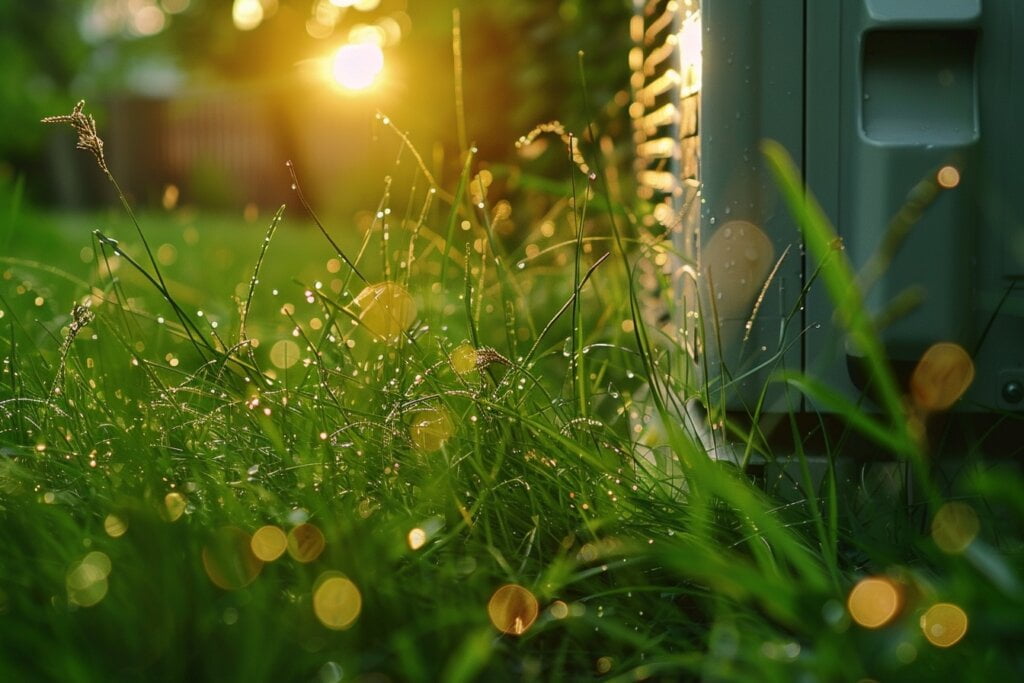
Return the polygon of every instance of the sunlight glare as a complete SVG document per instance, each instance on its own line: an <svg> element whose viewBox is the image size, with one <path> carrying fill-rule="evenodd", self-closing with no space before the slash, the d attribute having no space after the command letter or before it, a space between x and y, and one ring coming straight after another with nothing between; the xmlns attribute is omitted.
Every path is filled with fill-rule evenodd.
<svg viewBox="0 0 1024 683"><path fill-rule="evenodd" d="M361 42L343 45L335 53L331 60L331 74L335 82L344 89L352 91L358 91L367 89L375 83L384 67L384 59L383 52L380 46L373 42Z"/></svg>
<svg viewBox="0 0 1024 683"><path fill-rule="evenodd" d="M263 6L260 0L235 0L232 9L232 19L236 28L241 31L248 31L256 29L262 22L265 14Z"/></svg>
<svg viewBox="0 0 1024 683"><path fill-rule="evenodd" d="M702 77L702 49L701 16L699 12L693 12L686 17L677 38L679 47L682 93L684 97L700 90Z"/></svg>

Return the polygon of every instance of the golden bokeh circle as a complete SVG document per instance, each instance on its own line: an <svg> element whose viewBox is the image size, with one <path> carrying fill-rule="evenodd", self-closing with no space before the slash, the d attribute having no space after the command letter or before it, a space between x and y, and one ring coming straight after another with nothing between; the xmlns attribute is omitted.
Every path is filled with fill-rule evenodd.
<svg viewBox="0 0 1024 683"><path fill-rule="evenodd" d="M219 529L213 534L202 550L202 561L205 571L213 584L225 590L237 590L246 586L256 579L263 567L263 561L253 554L250 536L239 528L228 526Z"/></svg>
<svg viewBox="0 0 1024 683"><path fill-rule="evenodd" d="M701 281L709 310L714 310L719 320L749 317L752 305L770 274L775 262L775 250L772 241L762 229L748 221L736 220L724 224L714 231L702 247L701 259L708 276Z"/></svg>
<svg viewBox="0 0 1024 683"><path fill-rule="evenodd" d="M299 361L301 354L301 350L298 344L290 339L283 339L276 342L272 345L269 353L269 357L272 364L281 369L287 369L293 366Z"/></svg>
<svg viewBox="0 0 1024 683"><path fill-rule="evenodd" d="M114 514L108 514L104 520L104 529L108 536L112 538L118 538L124 535L127 531L128 525L126 521Z"/></svg>
<svg viewBox="0 0 1024 683"><path fill-rule="evenodd" d="M107 578L102 578L93 582L82 588L76 588L68 587L68 598L70 602L81 607L92 607L99 603L106 595L109 588L109 584Z"/></svg>
<svg viewBox="0 0 1024 683"><path fill-rule="evenodd" d="M910 382L910 391L912 399L917 407L926 411L945 410L952 406L966 391L973 381L975 374L974 364L969 354L960 346L954 343L942 342L933 345L925 352L913 371Z"/></svg>
<svg viewBox="0 0 1024 683"><path fill-rule="evenodd" d="M175 491L167 494L164 499L165 515L167 520L171 522L177 521L184 513L186 509L186 501L184 497L181 493Z"/></svg>
<svg viewBox="0 0 1024 683"><path fill-rule="evenodd" d="M454 432L454 425L446 410L442 408L424 408L413 413L409 431L411 440L417 449L424 452L433 452L439 450L451 437Z"/></svg>
<svg viewBox="0 0 1024 683"><path fill-rule="evenodd" d="M287 551L292 558L301 563L310 563L317 559L325 547L325 538L322 532L314 524L304 523L290 530L287 536Z"/></svg>
<svg viewBox="0 0 1024 683"><path fill-rule="evenodd" d="M255 530L250 543L253 554L259 559L265 562L272 562L276 560L286 551L288 543L287 534L280 528L273 525L267 525Z"/></svg>
<svg viewBox="0 0 1024 683"><path fill-rule="evenodd" d="M476 348L469 344L462 344L455 348L450 355L450 361L453 368L458 374L463 375L475 371L477 367L478 353Z"/></svg>
<svg viewBox="0 0 1024 683"><path fill-rule="evenodd" d="M107 578L111 571L112 566L109 558L105 553L94 551L88 554L80 561L71 566L66 575L66 585L69 602L82 607L90 607L96 605L106 596L109 586Z"/></svg>
<svg viewBox="0 0 1024 683"><path fill-rule="evenodd" d="M427 535L424 529L416 527L409 531L407 535L407 541L410 549L417 550L425 544L427 540Z"/></svg>
<svg viewBox="0 0 1024 683"><path fill-rule="evenodd" d="M522 635L535 621L539 612L539 605L535 596L528 589L516 584L507 584L497 589L490 599L487 609L490 620L496 629L504 633L512 635Z"/></svg>
<svg viewBox="0 0 1024 683"><path fill-rule="evenodd" d="M966 633L968 628L968 618L963 609L956 605L949 603L937 603L928 609L922 616L920 620L920 625L924 635L930 643L938 647L950 647L960 641Z"/></svg>
<svg viewBox="0 0 1024 683"><path fill-rule="evenodd" d="M335 572L331 572L321 576L313 593L313 604L314 612L318 620L326 627L333 630L343 630L349 628L359 615L362 604L361 594L355 584L346 577Z"/></svg>
<svg viewBox="0 0 1024 683"><path fill-rule="evenodd" d="M952 166L947 165L942 167L937 174L936 179L940 186L946 189L953 189L959 185L961 177L959 170Z"/></svg>
<svg viewBox="0 0 1024 683"><path fill-rule="evenodd" d="M389 342L397 341L401 336L416 320L417 308L413 298L405 288L393 282L385 282L366 286L353 301L360 322L375 338Z"/></svg>
<svg viewBox="0 0 1024 683"><path fill-rule="evenodd" d="M902 592L899 586L889 579L884 577L867 577L858 582L851 591L847 603L848 609L853 620L858 624L867 628L880 628L891 622L898 613L902 606Z"/></svg>
<svg viewBox="0 0 1024 683"><path fill-rule="evenodd" d="M84 590L99 581L106 579L107 575L102 569L84 562L78 562L68 572L66 576L66 584L69 590L79 591Z"/></svg>
<svg viewBox="0 0 1024 683"><path fill-rule="evenodd" d="M932 521L931 530L933 540L940 549L950 554L961 553L973 542L980 529L980 523L976 513L969 505L958 502L950 502L943 505L937 512Z"/></svg>
<svg viewBox="0 0 1024 683"><path fill-rule="evenodd" d="M92 569L99 574L102 578L106 578L110 573L112 569L112 564L108 555L100 551L94 551L87 554L81 561L81 565Z"/></svg>

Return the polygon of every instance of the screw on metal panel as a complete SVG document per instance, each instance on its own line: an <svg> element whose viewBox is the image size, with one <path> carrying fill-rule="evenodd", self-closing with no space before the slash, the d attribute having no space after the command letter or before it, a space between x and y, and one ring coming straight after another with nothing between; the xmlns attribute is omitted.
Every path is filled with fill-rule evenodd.
<svg viewBox="0 0 1024 683"><path fill-rule="evenodd" d="M1004 401L1011 404L1016 404L1024 400L1024 384L1016 380L1012 380L1003 385L1001 393Z"/></svg>

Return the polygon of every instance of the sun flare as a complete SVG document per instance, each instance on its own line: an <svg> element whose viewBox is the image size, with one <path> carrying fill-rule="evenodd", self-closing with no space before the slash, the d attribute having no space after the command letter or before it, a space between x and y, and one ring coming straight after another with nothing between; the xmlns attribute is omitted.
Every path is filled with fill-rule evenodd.
<svg viewBox="0 0 1024 683"><path fill-rule="evenodd" d="M347 90L356 91L368 89L377 81L384 67L384 59L383 52L380 46L373 42L348 43L339 48L331 59L331 75L336 84Z"/></svg>

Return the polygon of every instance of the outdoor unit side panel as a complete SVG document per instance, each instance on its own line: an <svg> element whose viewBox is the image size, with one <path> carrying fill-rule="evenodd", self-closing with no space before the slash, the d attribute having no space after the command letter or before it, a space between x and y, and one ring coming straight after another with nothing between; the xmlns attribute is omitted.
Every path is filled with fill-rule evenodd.
<svg viewBox="0 0 1024 683"><path fill-rule="evenodd" d="M712 379L724 374L723 394L728 408L752 412L773 368L801 366L799 293L801 284L800 235L763 160L760 143L769 138L783 144L800 167L803 156L803 48L804 2L797 0L767 4L750 0L705 0L702 6L704 27L701 120L701 297ZM779 385L770 389L765 410L778 412L792 406ZM781 258L761 299L762 287Z"/></svg>

